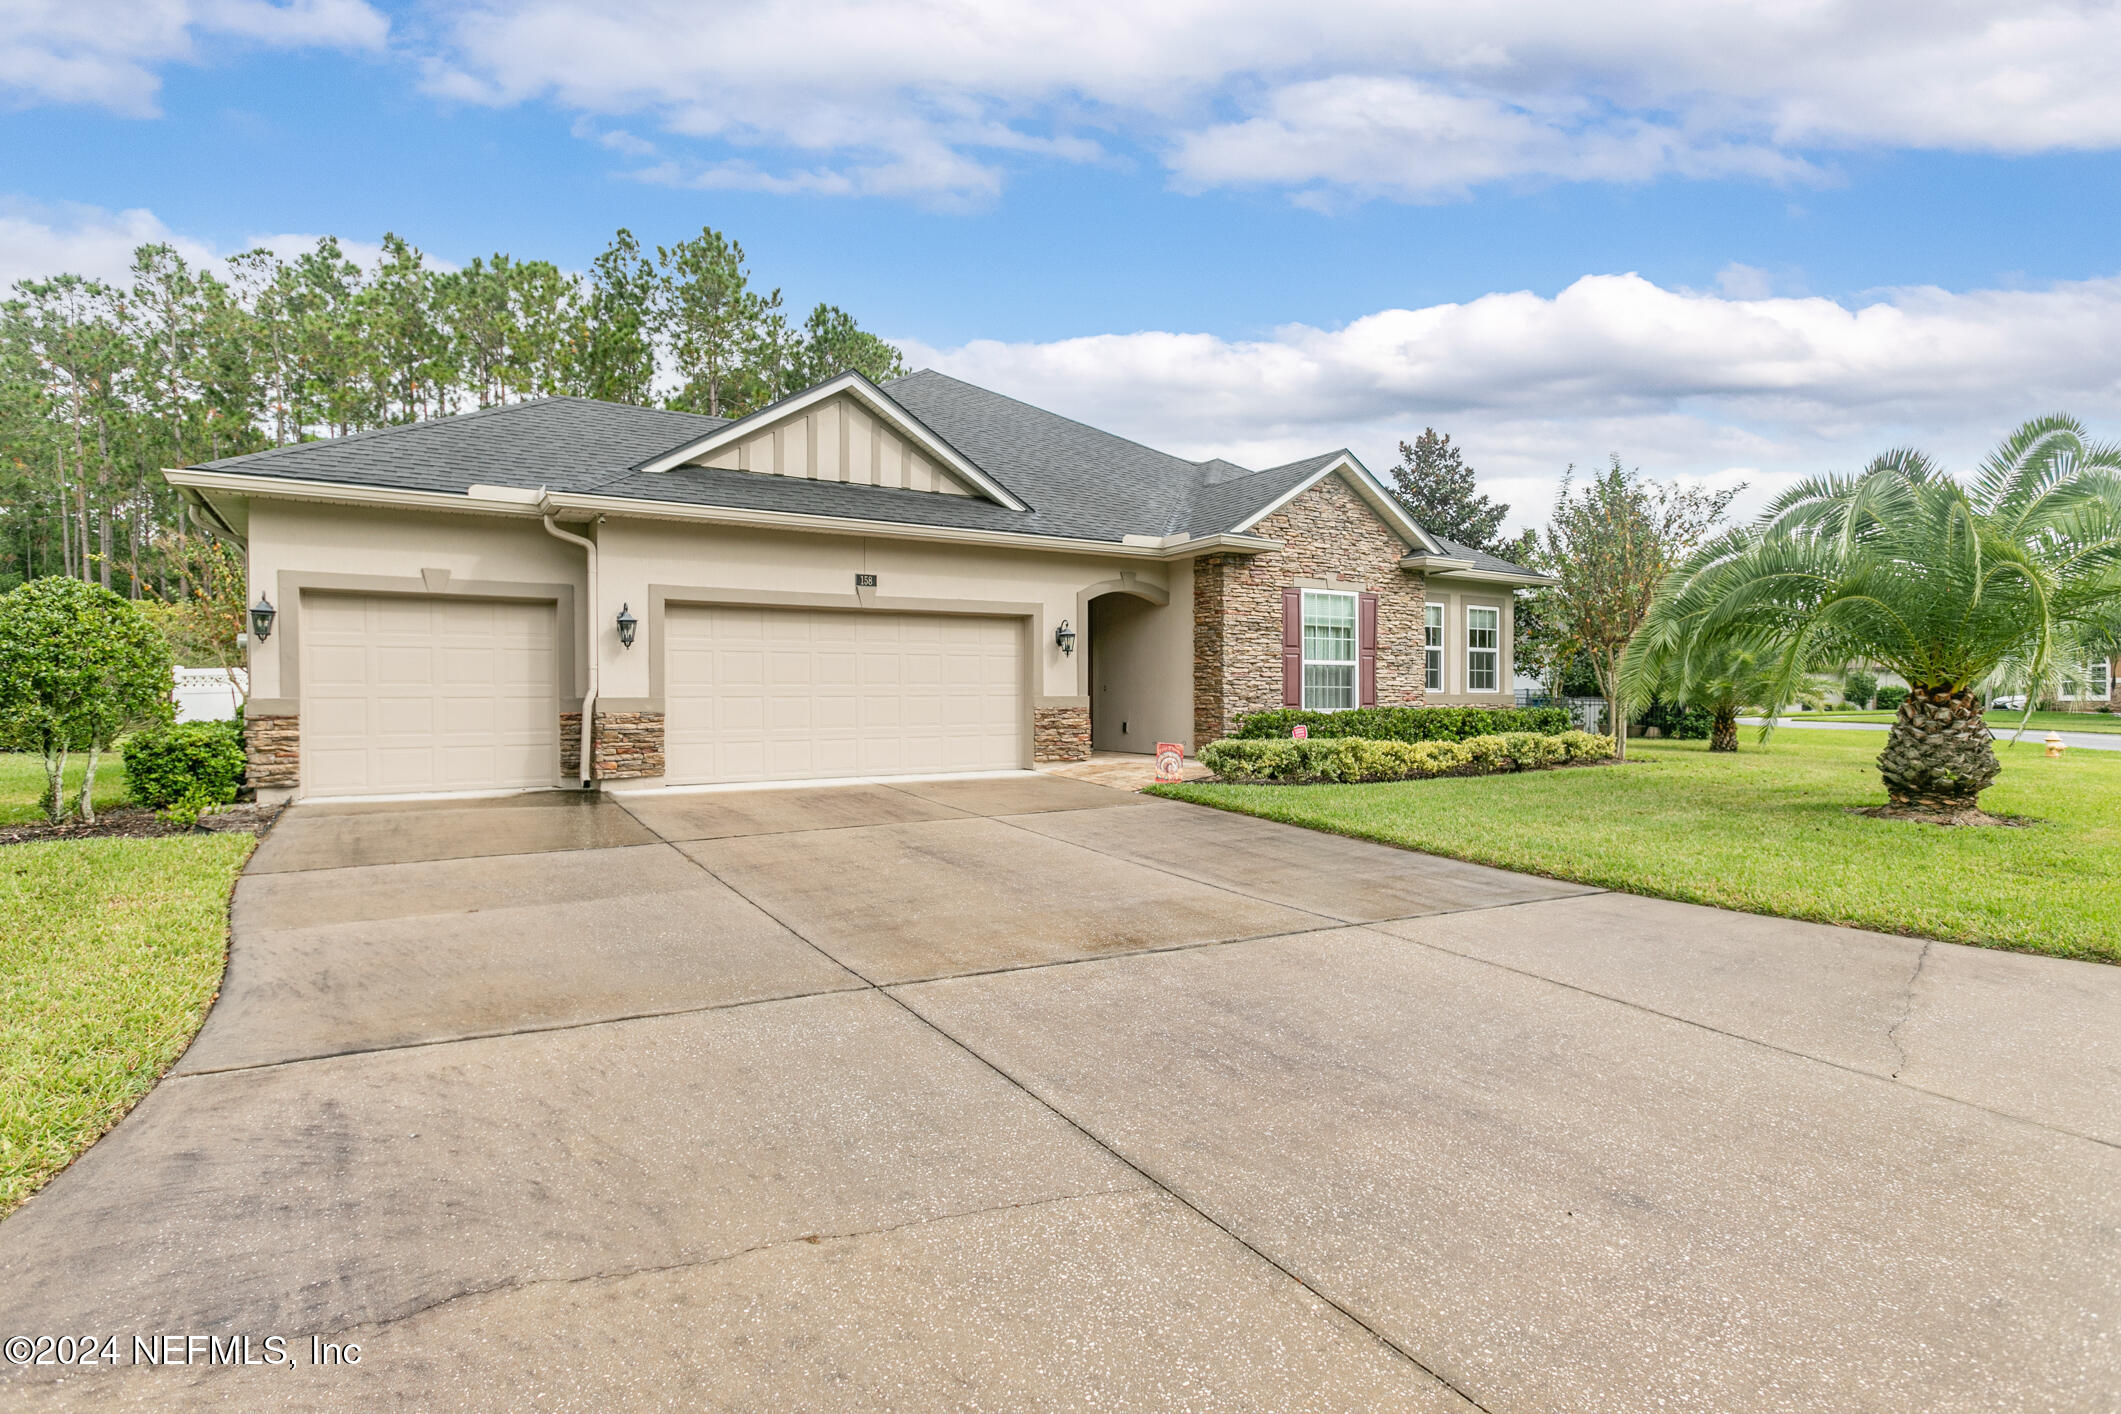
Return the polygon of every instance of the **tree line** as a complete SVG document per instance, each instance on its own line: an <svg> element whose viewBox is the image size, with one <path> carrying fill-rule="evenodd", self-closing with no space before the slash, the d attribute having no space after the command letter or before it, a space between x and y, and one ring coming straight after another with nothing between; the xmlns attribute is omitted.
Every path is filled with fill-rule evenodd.
<svg viewBox="0 0 2121 1414"><path fill-rule="evenodd" d="M139 246L127 279L103 282L71 273L18 282L0 306L0 587L51 574L92 581L132 598L189 596L198 549L161 469L561 393L734 417L849 368L882 382L904 372L900 353L831 303L793 317L780 291L755 284L741 244L708 227L691 239L649 249L623 228L583 275L501 253L444 270L399 235L385 235L379 259L365 267L329 235L290 260L262 247L201 267L165 243Z"/></svg>

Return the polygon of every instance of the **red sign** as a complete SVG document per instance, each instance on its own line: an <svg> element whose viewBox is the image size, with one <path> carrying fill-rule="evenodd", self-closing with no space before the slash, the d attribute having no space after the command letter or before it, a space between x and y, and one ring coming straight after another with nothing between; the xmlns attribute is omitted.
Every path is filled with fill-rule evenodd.
<svg viewBox="0 0 2121 1414"><path fill-rule="evenodd" d="M1308 739L1308 726L1304 724L1297 724L1292 729L1292 739L1300 741Z"/></svg>
<svg viewBox="0 0 2121 1414"><path fill-rule="evenodd" d="M1176 783L1182 780L1183 745L1179 743L1159 742L1156 748L1156 779L1158 783Z"/></svg>

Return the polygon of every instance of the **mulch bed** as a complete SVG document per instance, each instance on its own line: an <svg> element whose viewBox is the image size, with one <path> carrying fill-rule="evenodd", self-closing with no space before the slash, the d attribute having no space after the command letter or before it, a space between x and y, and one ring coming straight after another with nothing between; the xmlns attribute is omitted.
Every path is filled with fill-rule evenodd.
<svg viewBox="0 0 2121 1414"><path fill-rule="evenodd" d="M196 833L218 833L238 831L261 833L275 820L281 807L240 804L200 819L195 826L185 826L164 819L153 811L136 807L120 807L101 811L92 825L73 818L58 824L40 821L0 826L0 846L43 841L100 838L148 838Z"/></svg>
<svg viewBox="0 0 2121 1414"><path fill-rule="evenodd" d="M2029 817L1997 815L1977 810L1950 813L1928 812L1889 806L1848 807L1849 813L1870 818L1939 826L1947 828L1970 827L2000 827L2023 828L2038 822Z"/></svg>

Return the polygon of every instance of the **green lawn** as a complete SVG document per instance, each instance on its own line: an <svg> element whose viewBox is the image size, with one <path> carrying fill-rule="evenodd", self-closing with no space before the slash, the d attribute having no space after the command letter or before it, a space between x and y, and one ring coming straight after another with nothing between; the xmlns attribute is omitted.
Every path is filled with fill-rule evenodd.
<svg viewBox="0 0 2121 1414"><path fill-rule="evenodd" d="M2025 729L2029 739L2042 737L2050 730L2113 733L2121 733L2121 714L2036 712L2032 716ZM1809 720L1872 723L1890 725L1896 715L1888 712L1836 711L1793 714L1788 720ZM1986 714L1986 720L1997 735L2006 737L2018 730L2023 713L1991 712Z"/></svg>
<svg viewBox="0 0 2121 1414"><path fill-rule="evenodd" d="M32 755L0 753L0 826L42 819L40 803L45 782L42 760ZM93 804L98 811L127 804L126 780L122 761L116 753L109 753L99 761ZM65 779L69 793L77 791L85 768L85 757L75 756L68 761Z"/></svg>
<svg viewBox="0 0 2121 1414"><path fill-rule="evenodd" d="M143 839L101 838L0 846L0 1216L13 1209L125 1114L184 1049L219 988L226 951L228 899L234 880L256 841L247 832ZM33 760L0 755L0 821L33 818L42 774ZM122 793L122 770L110 774Z"/></svg>
<svg viewBox="0 0 2121 1414"><path fill-rule="evenodd" d="M1763 748L1748 731L1738 755L1712 755L1698 742L1631 742L1629 764L1535 773L1372 785L1256 786L1198 783L1153 788L1157 793L1445 855L1660 897L2060 956L2121 962L2121 754L2078 750L2049 761L2036 743L1999 747L2004 773L1982 801L1989 811L2039 818L2028 828L1939 828L1851 815L1846 807L1884 803L1883 790L1872 764L1884 735L1788 731Z"/></svg>

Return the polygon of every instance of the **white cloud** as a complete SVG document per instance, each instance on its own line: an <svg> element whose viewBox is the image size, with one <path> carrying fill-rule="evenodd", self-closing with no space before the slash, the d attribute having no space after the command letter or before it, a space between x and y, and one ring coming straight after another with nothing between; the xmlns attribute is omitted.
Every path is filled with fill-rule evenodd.
<svg viewBox="0 0 2121 1414"><path fill-rule="evenodd" d="M1291 325L1254 341L1152 331L1029 344L977 341L949 350L912 345L914 360L1182 454L1266 466L1347 444L1378 471L1392 464L1396 442L1431 424L1454 433L1522 519L1542 519L1562 467L1599 461L1610 450L1656 473L1713 481L1750 480L1755 500L1794 475L1852 465L1904 441L1964 463L2025 416L2061 407L2110 426L2121 419L2121 278L2061 284L2045 290L1954 293L1928 288L1883 291L1852 307L1817 298L1750 298L1663 289L1635 275L1585 277L1553 296L1502 292L1460 304L1382 311L1333 330Z"/></svg>
<svg viewBox="0 0 2121 1414"><path fill-rule="evenodd" d="M381 49L389 31L389 20L362 0L65 0L10 0L0 11L0 91L18 103L45 102L94 104L130 116L153 116L158 110L159 66L198 61L200 41L250 43L276 48Z"/></svg>
<svg viewBox="0 0 2121 1414"><path fill-rule="evenodd" d="M138 245L168 242L195 265L215 259L215 252L205 243L175 234L149 210L133 209L116 212L75 204L51 207L18 203L0 203L0 298L6 295L17 281L70 273L108 282L125 280Z"/></svg>
<svg viewBox="0 0 2121 1414"><path fill-rule="evenodd" d="M6 297L16 281L70 273L121 286L129 283L135 250L143 244L168 244L195 267L215 267L228 256L263 246L288 261L314 248L319 237L306 233L268 233L252 235L228 249L175 232L150 211L138 208L115 212L78 203L55 206L0 200L0 297ZM340 246L348 258L371 269L383 256L381 243L341 238ZM427 265L440 270L455 270L457 265L427 254Z"/></svg>
<svg viewBox="0 0 2121 1414"><path fill-rule="evenodd" d="M2018 152L2121 146L2121 7L2070 0L2025 0L2006 8L1965 0L1819 0L1804 5L1650 0L1618 8L1555 0L1354 0L1298 7L1264 0L1095 0L1059 7L1037 0L772 0L733 9L675 0L469 0L442 14L423 62L432 92L491 105L541 100L600 118L634 115L724 148L685 169L695 179L806 191L937 192L977 199L998 180L992 153L1025 150L1082 161L1131 144L1162 155L1182 188L1268 184L1314 203L1352 196L1442 200L1489 182L1724 177L1811 181L1837 150L1875 146Z"/></svg>

